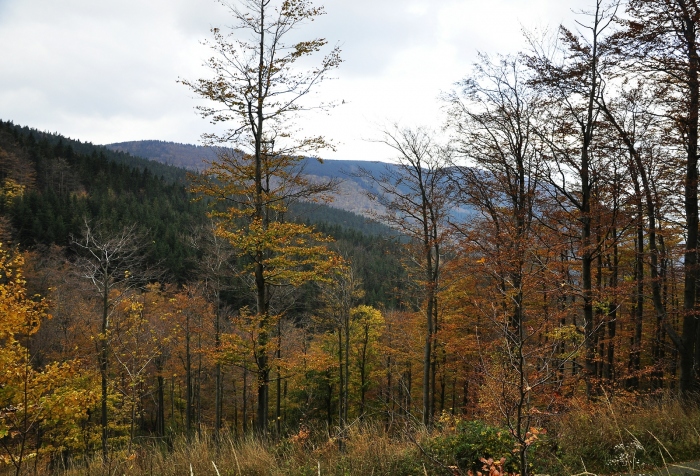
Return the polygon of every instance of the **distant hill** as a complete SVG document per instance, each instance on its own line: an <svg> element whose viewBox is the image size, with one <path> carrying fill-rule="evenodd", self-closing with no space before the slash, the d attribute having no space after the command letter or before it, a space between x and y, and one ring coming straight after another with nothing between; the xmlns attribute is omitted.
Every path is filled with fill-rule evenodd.
<svg viewBox="0 0 700 476"><path fill-rule="evenodd" d="M332 207L369 217L372 213L382 211L378 204L367 197L366 192L376 190L371 182L355 175L361 168L376 176L397 165L375 161L347 160L318 160L309 158L303 163L304 173L314 179L321 181L333 178L342 180L338 191L333 198ZM200 171L206 168L208 162L216 160L216 149L201 146L153 140L146 140L108 144L104 146L111 150L146 158L164 164L172 165L194 171ZM463 219L469 215L469 209L455 209L452 216L457 219Z"/></svg>
<svg viewBox="0 0 700 476"><path fill-rule="evenodd" d="M144 140L109 144L104 147L114 151L126 153L158 162L164 164L182 168L193 171L203 170L206 166L205 160L210 162L216 159L216 154L213 149L196 145L184 144L155 140Z"/></svg>

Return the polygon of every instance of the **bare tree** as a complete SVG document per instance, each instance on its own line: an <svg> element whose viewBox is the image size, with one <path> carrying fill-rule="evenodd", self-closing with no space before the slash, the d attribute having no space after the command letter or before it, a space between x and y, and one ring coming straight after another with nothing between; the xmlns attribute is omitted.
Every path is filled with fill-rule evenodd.
<svg viewBox="0 0 700 476"><path fill-rule="evenodd" d="M146 276L144 272L145 261L143 236L138 232L135 225L130 225L115 233L100 225L92 226L86 219L81 237L72 237L71 244L78 254L75 264L80 275L91 283L96 296L100 299L101 321L100 333L97 340L98 361L101 377L101 413L100 422L102 431L101 438L103 458L106 462L108 458L108 380L110 345L110 318L117 304L122 298L126 290L142 284Z"/></svg>
<svg viewBox="0 0 700 476"><path fill-rule="evenodd" d="M435 408L436 343L435 338L438 328L438 293L443 253L442 247L446 244L448 215L453 205L454 189L447 177L448 152L434 143L429 131L425 129L402 129L395 125L393 130L385 131L381 142L390 147L397 153L397 164L389 166L378 176L374 176L370 170L360 168L357 175L374 184L376 192L369 192L368 197L381 205L385 211L377 214L378 218L388 222L411 239L411 244L416 246L417 252L411 254L411 261L421 270L418 279L424 292L423 301L425 313L426 330L423 360L423 423L430 426Z"/></svg>

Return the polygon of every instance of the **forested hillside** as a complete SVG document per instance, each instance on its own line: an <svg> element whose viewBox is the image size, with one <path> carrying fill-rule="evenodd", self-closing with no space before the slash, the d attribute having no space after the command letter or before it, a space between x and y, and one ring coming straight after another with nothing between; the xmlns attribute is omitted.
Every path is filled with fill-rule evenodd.
<svg viewBox="0 0 700 476"><path fill-rule="evenodd" d="M19 243L25 248L55 245L68 246L71 236L80 237L86 222L105 224L112 232L134 223L151 237L144 252L149 256L149 263L162 265L176 282L182 282L192 278L196 253L186 242L186 235L206 222L206 205L193 201L193 196L187 192L187 176L184 170L90 144L6 122L0 122L0 178L4 186L0 209L1 226L0 231L4 243ZM390 228L352 213L331 208L326 205L298 203L292 207L291 216L296 220L318 225L337 239L352 246L364 246L372 255L377 236L391 237L395 233ZM383 259L371 259L381 267Z"/></svg>
<svg viewBox="0 0 700 476"><path fill-rule="evenodd" d="M185 174L183 170L165 167L140 159L62 137L56 134L48 134L2 122L0 126L0 178L4 186L0 210L4 220L3 231L9 242L28 247L57 245L68 246L71 236L78 237L83 231L86 222L103 226L115 231L134 223L152 236L145 250L151 264L160 263L178 280L186 279L194 255L184 244L181 236L183 232L202 223L205 209L202 204L193 203L185 188Z"/></svg>
<svg viewBox="0 0 700 476"><path fill-rule="evenodd" d="M210 162L216 159L216 155L213 149L200 146L153 140L138 141L108 144L104 146L109 150L125 152L134 156L143 157L161 163L195 171L200 171L207 167L206 162Z"/></svg>

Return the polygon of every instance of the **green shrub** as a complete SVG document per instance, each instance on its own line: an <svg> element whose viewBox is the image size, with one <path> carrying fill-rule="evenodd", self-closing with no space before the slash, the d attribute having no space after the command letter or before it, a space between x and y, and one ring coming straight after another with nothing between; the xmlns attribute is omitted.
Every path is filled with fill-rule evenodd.
<svg viewBox="0 0 700 476"><path fill-rule="evenodd" d="M505 468L508 472L517 472L517 460L513 450L516 446L515 441L508 430L488 425L480 421L459 421L456 425L453 433L441 435L431 438L426 446L426 450L430 455L435 460L446 466L456 465L463 471L471 470L475 472L481 471L483 464L479 458L492 458L499 461L502 457L506 457Z"/></svg>

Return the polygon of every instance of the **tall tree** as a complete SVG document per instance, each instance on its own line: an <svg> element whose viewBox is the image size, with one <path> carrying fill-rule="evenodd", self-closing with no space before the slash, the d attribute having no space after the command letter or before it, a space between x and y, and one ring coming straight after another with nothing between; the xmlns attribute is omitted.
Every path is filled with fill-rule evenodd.
<svg viewBox="0 0 700 476"><path fill-rule="evenodd" d="M144 276L141 272L145 263L144 248L141 236L136 231L134 225L126 227L115 233L102 226L92 226L86 222L82 236L73 239L73 246L79 255L76 265L81 276L90 282L100 303L101 322L100 333L97 340L99 369L101 376L101 414L100 418L102 451L105 462L108 457L108 390L110 343L110 318L118 302L124 297L123 293L115 295L114 291L119 290L123 291L141 283Z"/></svg>
<svg viewBox="0 0 700 476"><path fill-rule="evenodd" d="M591 394L595 372L595 346L597 327L594 319L593 264L603 244L601 238L609 236L607 232L596 232L594 219L602 210L596 191L602 188L607 176L606 154L596 141L598 134L600 110L598 102L604 91L602 76L604 69L605 35L613 20L617 7L616 3L609 4L603 0L596 0L593 11L586 14L591 21L587 24L578 23L582 26L582 31L573 31L562 26L559 31L562 46L558 56L542 54L542 50L530 57L530 63L540 76L534 82L545 87L545 94L550 98L549 109L551 113L538 134L543 140L551 158L548 182L557 193L565 211L571 212L572 229L569 236L575 241L574 251L581 264L580 273L580 291L586 342L585 369L587 380L587 390Z"/></svg>
<svg viewBox="0 0 700 476"><path fill-rule="evenodd" d="M473 305L477 313L486 317L495 328L497 346L506 350L494 360L503 359L502 370L494 372L487 370L485 375L496 378L502 387L499 404L518 444L520 474L529 475L528 455L532 409L532 388L543 385L552 378L553 372L538 372L534 369L545 360L553 360L554 347L540 345L542 335L551 329L546 310L548 295L552 295L551 276L556 275L549 265L551 255L542 239L545 230L539 225L546 205L543 190L546 166L536 132L545 110L538 90L527 85L530 73L519 60L507 57L494 61L483 55L472 76L459 83L460 90L447 97L450 110L449 121L455 136L456 149L461 159L455 167L454 179L460 192L460 199L475 211L466 224L455 225L456 235L469 255L479 257L471 272L479 277L477 286L485 284L495 290L484 299L486 291L479 292Z"/></svg>
<svg viewBox="0 0 700 476"><path fill-rule="evenodd" d="M642 332L643 279L644 254L648 256L652 302L656 316L654 341L652 354L657 367L663 355L662 343L663 337L667 331L678 348L683 347L679 337L667 321L667 311L663 297L663 288L667 277L664 269L665 257L663 234L663 208L668 206L668 201L661 198L658 191L659 186L669 190L673 188L670 182L683 182L682 177L668 161L668 140L664 138L665 120L657 112L662 109L667 90L667 85L655 85L643 77L636 80L628 78L620 83L616 96L610 102L603 97L598 98L599 106L613 133L613 140L618 139L627 151L628 163L626 167L631 176L637 217L637 246L639 250L636 261L637 285L637 297L635 307L635 333L630 363L633 371L640 372L640 344ZM627 66L622 60L617 77L625 77ZM644 253L644 218L646 218L646 238L648 251ZM638 376L630 375L633 388L638 385Z"/></svg>
<svg viewBox="0 0 700 476"><path fill-rule="evenodd" d="M456 134L456 145L465 163L477 167L456 166L456 178L463 199L489 220L496 231L488 246L494 246L501 252L507 252L517 258L503 283L502 293L511 296L506 306L512 306L512 322L515 329L521 327L524 315L522 288L529 245L532 241L532 225L537 210L542 208L541 188L544 177L545 165L535 132L542 115L542 104L535 90L526 86L527 74L521 62L515 59L503 58L496 63L483 56L481 63L477 65L474 76L460 83L462 91L447 97L452 111L449 120Z"/></svg>
<svg viewBox="0 0 700 476"><path fill-rule="evenodd" d="M447 239L447 222L455 191L447 176L448 155L446 150L434 143L429 132L424 129L402 129L397 126L393 131L386 131L381 142L392 148L397 154L398 164L386 167L384 172L376 176L368 169L360 169L357 175L374 184L376 192L369 192L369 198L377 202L383 211L378 213L379 217L393 225L412 239L407 246L411 255L410 261L417 266L417 281L424 291L421 296L426 328L423 363L423 424L431 425L434 411L436 360L436 345L435 338L438 328L438 292L440 281L441 260L444 256L443 246Z"/></svg>
<svg viewBox="0 0 700 476"><path fill-rule="evenodd" d="M680 356L680 391L686 393L697 388L699 344L697 309L697 289L700 273L697 250L698 242L698 115L700 107L700 39L697 34L700 27L700 6L696 0L630 0L627 4L627 18L622 22L624 29L616 37L617 45L628 65L637 71L645 73L654 83L668 88L665 97L665 106L655 113L668 118L667 132L677 147L684 151L683 165L685 170L683 183L686 235L683 261L684 275L682 336L675 340Z"/></svg>
<svg viewBox="0 0 700 476"><path fill-rule="evenodd" d="M336 183L312 183L302 175L304 156L315 156L330 144L322 137L298 137L293 122L303 110L329 108L330 104L311 104L304 98L341 63L338 47L333 48L316 67L305 71L296 68L297 62L315 54L327 44L326 39L314 39L287 44L295 29L323 14L323 9L306 0L287 0L275 3L271 0L243 0L236 5L228 5L236 24L229 35L214 27L211 47L215 54L205 63L214 73L213 78L181 82L214 104L199 107L200 113L214 123L223 123L231 128L219 134L213 133L202 136L207 144L220 146L218 158L202 176L195 178L194 191L213 197L224 205L211 213L220 219L217 233L229 240L239 254L248 261L244 271L249 273L251 286L255 296L256 315L260 329L255 355L258 385L257 430L262 433L267 426L270 367L268 352L272 320L270 314L270 286L299 285L318 277L322 268L332 266L333 258L322 244L325 239L307 226L284 222L284 215L290 201L317 197L332 189Z"/></svg>

